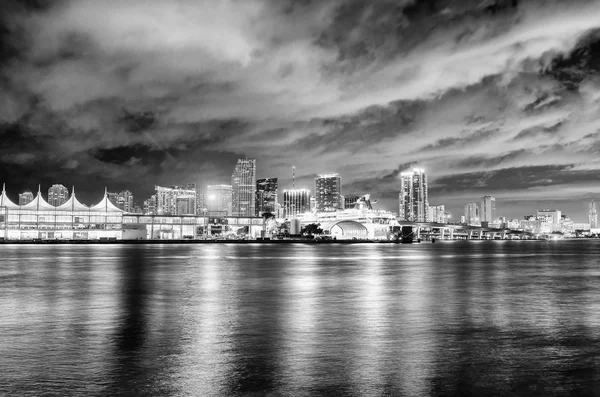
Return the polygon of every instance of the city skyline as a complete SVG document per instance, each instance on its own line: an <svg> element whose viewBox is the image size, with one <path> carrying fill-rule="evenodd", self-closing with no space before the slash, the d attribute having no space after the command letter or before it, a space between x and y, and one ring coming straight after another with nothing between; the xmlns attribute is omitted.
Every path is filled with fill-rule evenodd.
<svg viewBox="0 0 600 397"><path fill-rule="evenodd" d="M297 185L312 189L315 176L326 171L343 175L346 192L370 192L382 208L395 211L400 173L415 167L427 169L430 197L453 213L459 213L467 202L489 195L497 198L497 212L516 217L523 208L556 207L578 219L586 220L589 202L600 195L597 122L600 72L596 61L600 47L599 3L581 0L481 1L334 1L330 2L251 0L238 7L227 1L214 8L207 2L122 2L66 1L44 2L5 0L0 15L5 30L0 35L0 179L19 192L57 183L79 186L78 195L89 202L104 185L114 192L129 190L137 197L150 197L153 186L212 181L228 182L236 158L259 158L257 177L279 177L281 188L290 187L283 178L293 164L297 166Z"/></svg>

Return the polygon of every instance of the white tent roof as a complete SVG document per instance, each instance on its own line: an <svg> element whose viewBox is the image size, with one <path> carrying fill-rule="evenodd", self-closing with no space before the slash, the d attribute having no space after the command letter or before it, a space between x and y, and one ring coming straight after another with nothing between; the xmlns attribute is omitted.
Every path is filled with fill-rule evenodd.
<svg viewBox="0 0 600 397"><path fill-rule="evenodd" d="M57 207L56 206L56 210L63 211L89 211L89 207L79 202L75 195L74 189L73 187L72 193L69 199L64 203Z"/></svg>
<svg viewBox="0 0 600 397"><path fill-rule="evenodd" d="M115 206L108 198L107 192L105 191L104 197L102 201L99 203L89 208L90 211L97 212L118 212L123 213L124 211Z"/></svg>
<svg viewBox="0 0 600 397"><path fill-rule="evenodd" d="M40 191L38 189L38 192L34 200L27 204L19 207L20 209L29 210L41 210L52 211L56 210L56 207L50 204L46 201L44 199L42 196Z"/></svg>
<svg viewBox="0 0 600 397"><path fill-rule="evenodd" d="M6 194L5 189L5 185L3 184L2 192L0 195L0 206L2 206L6 207L10 209L19 209L19 205L16 204L11 201Z"/></svg>

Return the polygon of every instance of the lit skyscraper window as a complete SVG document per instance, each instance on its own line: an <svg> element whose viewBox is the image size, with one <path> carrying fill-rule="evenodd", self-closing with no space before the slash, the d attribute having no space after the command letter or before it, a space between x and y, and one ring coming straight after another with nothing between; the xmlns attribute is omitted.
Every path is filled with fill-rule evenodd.
<svg viewBox="0 0 600 397"><path fill-rule="evenodd" d="M316 208L317 212L323 212L334 211L343 209L342 194L342 184L341 177L337 174L323 174L315 178L315 194Z"/></svg>
<svg viewBox="0 0 600 397"><path fill-rule="evenodd" d="M255 216L255 212L256 168L256 159L238 159L236 166L233 172L231 180L232 192L232 216Z"/></svg>

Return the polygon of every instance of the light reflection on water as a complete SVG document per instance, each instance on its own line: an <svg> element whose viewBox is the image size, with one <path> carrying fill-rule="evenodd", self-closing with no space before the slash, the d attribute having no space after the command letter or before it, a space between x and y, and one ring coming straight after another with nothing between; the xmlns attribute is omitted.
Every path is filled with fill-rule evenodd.
<svg viewBox="0 0 600 397"><path fill-rule="evenodd" d="M479 242L402 245L283 245L37 246L1 246L0 269L0 395L128 395L173 396L248 395L434 395L600 395L600 296L598 292L600 247L591 241L531 242Z"/></svg>

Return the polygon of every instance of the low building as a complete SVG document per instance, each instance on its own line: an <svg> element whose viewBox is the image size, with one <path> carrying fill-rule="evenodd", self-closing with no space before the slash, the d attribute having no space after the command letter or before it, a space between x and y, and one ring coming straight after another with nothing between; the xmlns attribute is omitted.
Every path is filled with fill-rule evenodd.
<svg viewBox="0 0 600 397"><path fill-rule="evenodd" d="M320 227L323 231L323 235L328 236L337 240L351 240L355 239L364 240L368 239L368 229L362 224L355 221L342 220L340 221L336 221L324 223Z"/></svg>

